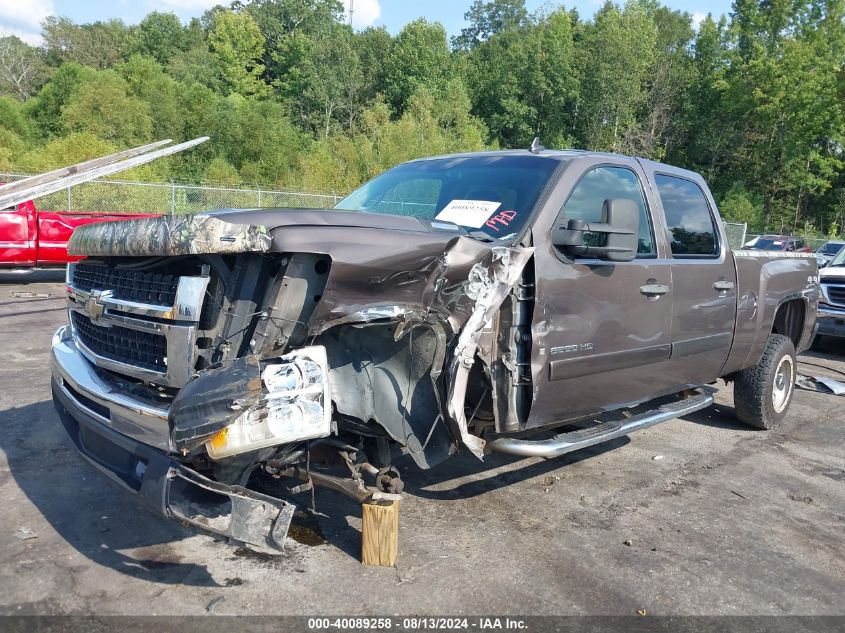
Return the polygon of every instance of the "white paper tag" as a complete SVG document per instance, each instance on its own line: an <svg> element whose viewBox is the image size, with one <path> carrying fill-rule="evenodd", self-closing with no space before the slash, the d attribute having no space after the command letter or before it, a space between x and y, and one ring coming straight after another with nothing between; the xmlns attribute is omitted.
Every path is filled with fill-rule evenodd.
<svg viewBox="0 0 845 633"><path fill-rule="evenodd" d="M465 227L476 228L480 228L493 214L501 205L501 202L473 200L452 200L439 212L435 219L454 223Z"/></svg>

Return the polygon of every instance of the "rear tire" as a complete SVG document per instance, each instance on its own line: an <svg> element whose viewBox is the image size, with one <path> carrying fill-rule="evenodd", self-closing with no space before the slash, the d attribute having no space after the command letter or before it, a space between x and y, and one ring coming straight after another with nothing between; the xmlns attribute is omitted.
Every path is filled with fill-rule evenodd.
<svg viewBox="0 0 845 633"><path fill-rule="evenodd" d="M797 372L797 361L792 341L786 335L770 334L761 357L755 366L743 370L737 373L734 385L734 402L736 415L741 422L755 428L767 430L775 428L786 415L794 393L794 385Z"/></svg>

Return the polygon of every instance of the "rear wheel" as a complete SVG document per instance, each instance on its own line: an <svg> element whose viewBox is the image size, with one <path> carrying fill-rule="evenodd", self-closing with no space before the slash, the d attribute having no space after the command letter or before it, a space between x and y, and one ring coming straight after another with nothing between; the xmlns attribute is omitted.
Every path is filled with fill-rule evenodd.
<svg viewBox="0 0 845 633"><path fill-rule="evenodd" d="M734 401L736 414L740 421L755 428L764 429L774 429L785 416L792 400L797 369L797 361L792 341L786 335L770 334L758 364L737 373L734 385Z"/></svg>

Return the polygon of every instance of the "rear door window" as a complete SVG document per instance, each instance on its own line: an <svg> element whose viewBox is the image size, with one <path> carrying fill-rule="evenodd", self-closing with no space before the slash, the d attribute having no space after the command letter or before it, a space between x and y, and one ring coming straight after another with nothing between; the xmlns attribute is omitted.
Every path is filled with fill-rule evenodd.
<svg viewBox="0 0 845 633"><path fill-rule="evenodd" d="M665 215L667 228L667 237L673 256L718 256L718 248L716 228L710 207L702 190L696 183L686 179L662 174L655 174L655 180Z"/></svg>

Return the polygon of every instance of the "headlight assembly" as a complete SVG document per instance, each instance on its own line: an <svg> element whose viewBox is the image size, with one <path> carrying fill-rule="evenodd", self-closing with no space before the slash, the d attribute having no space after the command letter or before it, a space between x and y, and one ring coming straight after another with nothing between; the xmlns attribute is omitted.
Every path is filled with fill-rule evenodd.
<svg viewBox="0 0 845 633"><path fill-rule="evenodd" d="M331 430L331 405L325 347L313 346L296 350L281 357L276 362L268 361L261 373L263 392L258 403L246 410L236 421L215 434L205 445L211 459L220 459L236 454L275 445L327 436Z"/></svg>

